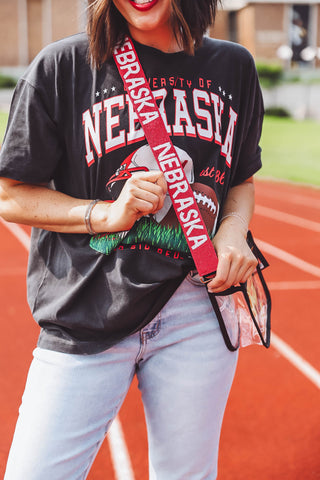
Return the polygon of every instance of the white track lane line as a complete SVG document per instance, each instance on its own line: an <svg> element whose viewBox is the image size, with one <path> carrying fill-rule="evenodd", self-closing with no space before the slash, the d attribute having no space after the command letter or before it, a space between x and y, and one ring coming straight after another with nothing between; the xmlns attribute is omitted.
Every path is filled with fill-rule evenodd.
<svg viewBox="0 0 320 480"><path fill-rule="evenodd" d="M293 255L281 249L261 240L256 239L258 246L265 252L287 263L296 268L320 278L320 268Z"/></svg>
<svg viewBox="0 0 320 480"><path fill-rule="evenodd" d="M116 417L111 426L108 433L107 437L109 441L110 452L115 473L116 480L134 480L134 473L132 467L128 450L126 444L122 427L120 421L118 417Z"/></svg>
<svg viewBox="0 0 320 480"><path fill-rule="evenodd" d="M316 232L320 232L320 223L316 222L283 212L267 207L259 205L255 205L255 214L259 215L293 225Z"/></svg>
<svg viewBox="0 0 320 480"><path fill-rule="evenodd" d="M257 187L257 193L262 196L274 199L278 198L278 199L286 202L291 205L293 204L302 205L316 209L320 209L320 202L317 202L316 198L311 196L300 194L291 194L287 191L283 192L281 189L281 186L275 190L274 189L264 188L262 180ZM273 185L277 185L275 181ZM319 189L317 190L320 193Z"/></svg>
<svg viewBox="0 0 320 480"><path fill-rule="evenodd" d="M313 383L320 389L320 373L310 364L291 347L273 332L272 334L271 343L275 349L291 363ZM320 278L320 268L302 260L280 249L260 240L257 240L258 245L263 251L268 253L297 268L312 274Z"/></svg>
<svg viewBox="0 0 320 480"><path fill-rule="evenodd" d="M116 417L108 433L107 437L109 444L116 480L134 480L134 475L129 455L122 428L121 423L118 417ZM30 236L18 225L6 222L0 216L0 221L16 238L25 248L28 252L30 247Z"/></svg>
<svg viewBox="0 0 320 480"><path fill-rule="evenodd" d="M286 290L320 290L320 281L314 280L312 281L282 281L276 282L268 281L268 286L269 290L273 291Z"/></svg>
<svg viewBox="0 0 320 480"><path fill-rule="evenodd" d="M0 217L0 221L16 238L25 248L28 252L29 251L30 245L30 236L23 229L23 228L16 224L7 222Z"/></svg>
<svg viewBox="0 0 320 480"><path fill-rule="evenodd" d="M283 356L293 365L306 377L320 390L320 372L318 371L291 347L286 343L279 337L274 333L272 333L271 340L271 345Z"/></svg>

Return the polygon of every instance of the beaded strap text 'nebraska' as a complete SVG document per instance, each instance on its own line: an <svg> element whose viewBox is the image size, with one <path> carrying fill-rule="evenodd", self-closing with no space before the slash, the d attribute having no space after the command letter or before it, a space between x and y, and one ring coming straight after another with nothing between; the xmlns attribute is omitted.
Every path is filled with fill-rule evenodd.
<svg viewBox="0 0 320 480"><path fill-rule="evenodd" d="M148 83L131 39L127 37L122 47L115 49L114 58L126 90L130 98L149 145L161 170L164 174L168 185L168 190L178 219L182 228L199 274L206 279L216 272L218 260L213 246L202 218L195 198L175 149L168 134L159 110Z"/></svg>

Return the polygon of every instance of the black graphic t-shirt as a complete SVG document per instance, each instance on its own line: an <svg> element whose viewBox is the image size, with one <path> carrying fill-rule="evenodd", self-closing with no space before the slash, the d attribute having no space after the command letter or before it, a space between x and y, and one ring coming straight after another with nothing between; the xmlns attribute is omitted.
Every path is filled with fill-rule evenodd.
<svg viewBox="0 0 320 480"><path fill-rule="evenodd" d="M30 183L47 183L50 187L76 198L112 201L117 199L126 180L137 172L158 168L113 60L107 61L99 71L92 69L87 60L88 42L84 33L57 42L45 48L34 61L18 84L14 96L7 130L0 156L0 176ZM33 228L28 270L28 301L34 317L41 327L39 345L45 348L74 353L94 353L107 348L146 325L160 310L194 265L168 195L162 209L157 214L141 218L129 232L107 233L91 237L85 234L67 234ZM181 52L168 54L135 42L136 49L170 136L182 163L210 235L214 235L228 190L253 175L261 166L259 142L263 113L263 104L253 59L246 49L236 44L206 38L193 57Z"/></svg>

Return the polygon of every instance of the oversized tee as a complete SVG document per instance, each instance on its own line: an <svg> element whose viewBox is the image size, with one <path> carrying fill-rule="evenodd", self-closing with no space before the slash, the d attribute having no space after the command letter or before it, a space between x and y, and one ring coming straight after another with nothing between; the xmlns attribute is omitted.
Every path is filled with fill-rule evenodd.
<svg viewBox="0 0 320 480"><path fill-rule="evenodd" d="M17 85L10 112L8 126L0 156L0 176L34 184L41 183L75 198L113 201L117 199L126 180L137 172L158 168L113 60L108 61L97 71L88 62L88 40L86 34L79 34L49 45L37 56ZM161 309L194 265L185 239L174 212L171 201L169 195L159 213L141 218L129 232L106 233L97 235L59 233L33 228L27 278L28 301L33 315L41 328L38 345L44 348L73 353L95 353L108 348L146 325ZM193 57L183 52L168 53L134 42L137 52L168 132L182 163L210 236L215 234L229 189L251 177L261 166L259 142L263 115L263 103L253 58L245 48L234 43L205 38Z"/></svg>

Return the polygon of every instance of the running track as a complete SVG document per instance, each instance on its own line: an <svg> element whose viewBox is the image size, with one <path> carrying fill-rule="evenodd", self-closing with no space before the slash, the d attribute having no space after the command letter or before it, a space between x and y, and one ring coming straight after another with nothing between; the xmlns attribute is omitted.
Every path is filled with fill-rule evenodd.
<svg viewBox="0 0 320 480"><path fill-rule="evenodd" d="M320 283L320 190L259 180L256 184L256 213L252 223L252 229L271 265L266 274L272 292L273 306L272 323L273 331L272 346L268 351L261 347L251 347L241 350L238 369L225 416L221 440L219 471L219 480L309 480L320 479L320 361L319 350L320 326L318 310ZM1 372L0 379L0 474L2 478L27 371L39 330L31 318L25 299L25 275L28 235L18 238L20 230L12 232L0 221L1 248L0 253L0 289L2 337L0 355ZM147 480L147 444L142 409L136 384L134 383L120 413L99 453L89 476L89 480ZM28 228L21 231L29 233Z"/></svg>

